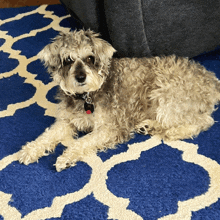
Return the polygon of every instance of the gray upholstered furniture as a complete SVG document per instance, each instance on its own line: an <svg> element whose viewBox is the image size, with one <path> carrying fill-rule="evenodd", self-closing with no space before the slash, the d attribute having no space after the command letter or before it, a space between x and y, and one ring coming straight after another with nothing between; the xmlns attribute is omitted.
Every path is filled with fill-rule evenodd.
<svg viewBox="0 0 220 220"><path fill-rule="evenodd" d="M175 54L181 56L193 57L204 52L211 51L220 45L220 0L61 0L73 17L77 18L84 25L85 29L89 28L102 34L102 37L110 42L118 52L118 56L134 56L138 57L156 55L163 55Z"/></svg>

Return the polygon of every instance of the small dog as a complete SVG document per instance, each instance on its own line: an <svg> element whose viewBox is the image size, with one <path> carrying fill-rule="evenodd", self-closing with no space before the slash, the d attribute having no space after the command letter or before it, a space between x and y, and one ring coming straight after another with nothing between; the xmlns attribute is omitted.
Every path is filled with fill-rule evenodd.
<svg viewBox="0 0 220 220"><path fill-rule="evenodd" d="M220 82L213 73L208 71L201 65L185 58L179 58L175 56L146 58L124 58L120 59L112 58L115 50L110 44L98 37L100 36L89 29L65 33L61 33L39 53L39 57L45 64L54 81L59 85L58 97L59 101L56 122L34 141L26 144L19 153L19 162L27 164L37 161L41 157L53 151L59 142L65 141L68 147L58 159L55 165L58 172L70 166L74 166L76 162L88 154L113 148L118 144L129 140L135 132L143 134L157 135L161 138L167 140L175 140L195 137L202 131L206 130L215 123L211 115L220 99ZM77 131L83 131L89 133L81 138L77 138Z"/></svg>

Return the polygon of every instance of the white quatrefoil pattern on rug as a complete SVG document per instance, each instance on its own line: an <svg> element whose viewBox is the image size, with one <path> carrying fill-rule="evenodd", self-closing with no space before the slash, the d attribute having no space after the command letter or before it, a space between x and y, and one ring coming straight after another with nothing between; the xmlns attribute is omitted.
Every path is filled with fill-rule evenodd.
<svg viewBox="0 0 220 220"><path fill-rule="evenodd" d="M65 146L59 145L54 153L42 158L36 163L26 166L17 162L17 153L26 142L34 140L49 126L54 122L56 103L54 97L56 90L56 86L51 80L43 66L37 58L37 53L61 31L70 29L69 17L62 5L43 5L38 7L29 7L0 9L0 220L59 220L103 220L107 219L128 220L216 220L220 218L220 110L216 110L213 116L216 122L210 130L202 133L195 139L165 143L155 137L136 135L135 138L113 150L86 157L74 167L70 168L58 173L53 165ZM194 58L220 77L220 49Z"/></svg>

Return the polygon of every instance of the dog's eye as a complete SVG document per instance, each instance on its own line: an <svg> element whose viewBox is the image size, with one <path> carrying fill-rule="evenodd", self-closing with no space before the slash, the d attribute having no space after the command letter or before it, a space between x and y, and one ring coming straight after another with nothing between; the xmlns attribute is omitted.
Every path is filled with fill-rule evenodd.
<svg viewBox="0 0 220 220"><path fill-rule="evenodd" d="M95 58L92 56L88 56L85 60L86 63L90 64L94 64L95 62Z"/></svg>
<svg viewBox="0 0 220 220"><path fill-rule="evenodd" d="M64 59L63 64L63 66L66 66L71 64L74 63L74 59L73 61L70 57L66 57L68 58Z"/></svg>

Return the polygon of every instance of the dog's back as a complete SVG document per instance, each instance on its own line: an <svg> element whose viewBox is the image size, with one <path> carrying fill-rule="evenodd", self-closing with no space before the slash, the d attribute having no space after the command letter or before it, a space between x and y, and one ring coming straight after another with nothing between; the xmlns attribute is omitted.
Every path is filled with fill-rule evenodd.
<svg viewBox="0 0 220 220"><path fill-rule="evenodd" d="M147 125L152 134L158 134L165 138L173 140L177 139L190 138L197 135L203 130L207 130L214 122L211 115L220 100L220 82L212 72L208 71L201 65L193 61L190 61L186 58L178 58L175 56L170 56L166 57L143 58L139 59L137 58L129 59L131 58L115 59L110 73L117 75L118 83L114 85L118 87L117 94L119 100L118 107L124 109L129 121L129 117L137 123L148 120L152 121L151 125Z"/></svg>

